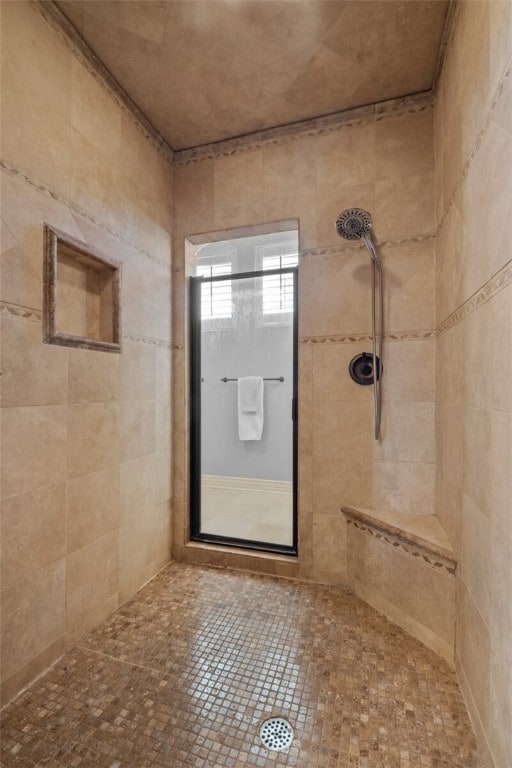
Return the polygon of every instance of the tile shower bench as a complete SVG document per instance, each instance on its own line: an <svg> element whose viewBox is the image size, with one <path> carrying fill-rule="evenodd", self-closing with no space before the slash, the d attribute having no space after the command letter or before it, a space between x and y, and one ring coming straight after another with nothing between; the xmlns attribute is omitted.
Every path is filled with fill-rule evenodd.
<svg viewBox="0 0 512 768"><path fill-rule="evenodd" d="M453 664L455 627L455 576L457 564L456 557L436 516L386 512L343 506L341 510L347 519L348 573L350 586L356 594L433 650Z"/></svg>

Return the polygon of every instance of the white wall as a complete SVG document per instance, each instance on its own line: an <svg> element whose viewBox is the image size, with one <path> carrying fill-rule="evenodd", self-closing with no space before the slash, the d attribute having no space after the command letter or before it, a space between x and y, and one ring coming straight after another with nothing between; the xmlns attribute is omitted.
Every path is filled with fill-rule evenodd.
<svg viewBox="0 0 512 768"><path fill-rule="evenodd" d="M202 332L202 450L202 474L292 481L293 466L293 424L291 416L293 385L293 327L291 314L284 315L280 324L268 324L261 312L261 295L258 290L262 280L250 278L232 282L234 315L227 329L222 322L206 324ZM237 382L220 382L221 377L239 377L248 375L260 375L264 377L285 377L285 382L264 382L264 426L262 439L258 441L240 441L238 437L237 414ZM290 233L280 233L276 235L230 241L236 247L237 255L234 271L249 271L260 268L257 262L258 247L276 242L290 242Z"/></svg>

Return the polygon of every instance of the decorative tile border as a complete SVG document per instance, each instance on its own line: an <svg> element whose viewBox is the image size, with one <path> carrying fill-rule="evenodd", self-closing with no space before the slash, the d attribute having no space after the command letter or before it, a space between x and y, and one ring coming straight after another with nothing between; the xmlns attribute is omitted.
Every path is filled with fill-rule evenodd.
<svg viewBox="0 0 512 768"><path fill-rule="evenodd" d="M436 97L438 92L440 79L443 71L447 50L456 25L456 21L458 13L459 4L457 0L449 0L449 5L447 10L441 43L439 50L433 82L432 89Z"/></svg>
<svg viewBox="0 0 512 768"><path fill-rule="evenodd" d="M42 310L4 301L0 301L0 317L13 318L38 323L42 323ZM139 334L122 334L121 339L128 340L147 344L170 350L181 348L167 341Z"/></svg>
<svg viewBox="0 0 512 768"><path fill-rule="evenodd" d="M401 551L415 558L420 559L436 571L444 571L453 577L456 570L456 561L441 557L418 544L411 543L407 542L399 536L385 532L380 528L375 528L368 524L365 524L347 515L347 524L352 526L359 530L369 534L373 538L380 540Z"/></svg>
<svg viewBox="0 0 512 768"><path fill-rule="evenodd" d="M90 74L114 98L118 105L131 119L144 136L167 161L173 161L174 153L172 149L153 125L86 42L76 29L52 0L31 0L32 5L39 10L42 16L59 35Z"/></svg>
<svg viewBox="0 0 512 768"><path fill-rule="evenodd" d="M443 321L436 329L436 333L440 334L450 329L466 318L470 314L481 306L503 289L512 284L512 258L507 264L492 277L479 289Z"/></svg>
<svg viewBox="0 0 512 768"><path fill-rule="evenodd" d="M42 323L42 310L12 303L1 301L0 304L0 316L10 318L15 318L29 321L37 323Z"/></svg>
<svg viewBox="0 0 512 768"><path fill-rule="evenodd" d="M300 337L300 344L321 344L325 345L332 344L344 344L358 342L369 342L373 339L370 333L355 334L337 335L313 336L304 336ZM405 340L422 340L436 337L436 330L431 329L425 330L399 331L390 332L384 335L384 340L398 341Z"/></svg>
<svg viewBox="0 0 512 768"><path fill-rule="evenodd" d="M305 249L300 251L300 257L305 258L317 256L334 256L348 252L352 252L365 251L365 247L361 242L352 242L342 243L332 246L321 246L314 248ZM405 238L398 240L392 240L376 241L377 247L400 247L406 245L427 242L435 239L434 233Z"/></svg>
<svg viewBox="0 0 512 768"><path fill-rule="evenodd" d="M302 139L330 134L344 128L361 126L388 118L425 111L434 107L434 95L431 90L422 93L357 108L346 110L329 115L296 122L288 125L266 129L239 137L203 145L193 148L174 152L174 165L183 166L205 160L231 156L272 146L277 146Z"/></svg>
<svg viewBox="0 0 512 768"><path fill-rule="evenodd" d="M168 341L160 340L155 338L137 334L123 334L122 337L123 340L128 340L136 342L139 342L159 347L159 348L171 350L173 347L172 343Z"/></svg>
<svg viewBox="0 0 512 768"><path fill-rule="evenodd" d="M411 95L289 124L266 129L243 136L203 145L186 150L174 151L86 42L53 0L30 0L44 18L56 31L87 70L113 97L119 106L132 120L143 134L164 157L178 166L186 165L217 157L231 156L243 152L252 151L268 145L279 145L304 138L332 133L345 127L354 127L410 113L420 112L434 107L435 91L431 90ZM446 48L444 41L447 34L448 16L438 61L437 69L441 70Z"/></svg>
<svg viewBox="0 0 512 768"><path fill-rule="evenodd" d="M36 191L50 198L63 205L75 214L84 219L97 228L108 233L120 241L128 245L143 256L151 260L170 272L171 268L169 264L162 261L143 249L131 238L106 224L98 220L84 209L72 201L65 200L46 183L34 177L32 177L24 170L18 166L0 157L0 169L9 175L21 181Z"/></svg>
<svg viewBox="0 0 512 768"><path fill-rule="evenodd" d="M497 87L490 108L477 136L470 150L458 181L453 191L450 199L446 205L438 226L436 235L438 234L447 217L449 212L461 190L463 184L468 175L471 164L482 142L484 136L492 119L496 107L500 100L506 82L512 75L512 55Z"/></svg>

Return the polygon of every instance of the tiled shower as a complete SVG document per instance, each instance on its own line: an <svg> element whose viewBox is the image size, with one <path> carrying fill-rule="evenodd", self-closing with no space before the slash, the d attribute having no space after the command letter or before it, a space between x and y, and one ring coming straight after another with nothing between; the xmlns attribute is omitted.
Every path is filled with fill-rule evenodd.
<svg viewBox="0 0 512 768"><path fill-rule="evenodd" d="M194 710L195 684L178 676L199 658L201 683L226 661L208 633L220 632L216 612L239 590L260 619L247 622L258 653L280 666L259 637L265 630L283 644L282 686L301 694L272 698L272 712L295 718L296 750L278 755L278 765L505 768L512 764L512 384L512 3L505 0L462 0L449 4L438 73L421 92L257 132L173 151L54 3L2 2L1 306L2 368L1 656L5 765L115 766L172 764L214 767L274 764L258 743L256 725L268 710L229 687L245 727L239 741L230 709ZM270 232L274 223L299 227L298 458L298 557L211 546L190 541L189 464L190 354L188 288L199 244ZM121 353L42 343L44 223L121 264ZM405 746L403 732L383 738L382 692L368 704L342 699L348 689L361 695L364 659L347 666L341 650L354 654L358 645L346 621L362 638L372 661L388 685L401 669L417 669L415 680L438 691L431 711L444 722L428 747ZM374 441L372 387L356 387L346 372L351 358L372 345L369 306L370 264L361 244L339 240L334 224L340 212L356 206L371 212L384 271L384 357L382 439ZM131 683L146 693L184 685L176 708L155 694L163 735L148 735L147 758L115 746L116 727L146 722ZM133 706L100 701L104 727L82 718L63 728L60 754L52 752L53 703L97 701L103 679L120 686ZM261 696L277 684L265 667L247 663L240 647L234 668L249 690L244 664L262 674ZM307 622L304 636L264 612L266 592L290 622ZM354 713L375 732L375 747L356 747ZM431 722L419 699L404 703L403 719ZM292 676L304 661L331 685ZM179 707L190 725L179 744L164 741L177 732ZM149 40L159 32L149 13L143 32ZM245 631L232 610L225 620L235 633ZM89 736L73 752L73 726ZM300 712L301 695L316 714ZM407 685L395 697L416 696ZM177 751L159 753L157 742ZM44 724L31 742L38 717ZM455 752L466 739L469 752ZM106 747L96 734L109 733Z"/></svg>

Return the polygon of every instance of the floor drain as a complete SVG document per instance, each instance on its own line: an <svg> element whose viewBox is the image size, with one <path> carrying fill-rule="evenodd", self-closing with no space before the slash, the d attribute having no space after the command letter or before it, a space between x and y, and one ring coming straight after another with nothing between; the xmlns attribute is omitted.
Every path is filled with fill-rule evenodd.
<svg viewBox="0 0 512 768"><path fill-rule="evenodd" d="M292 743L293 737L293 729L289 722L283 718L274 717L264 721L260 729L260 738L264 746L268 749L274 751L286 751Z"/></svg>

